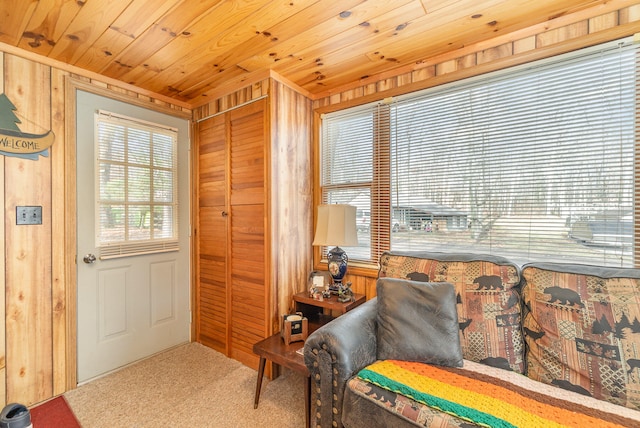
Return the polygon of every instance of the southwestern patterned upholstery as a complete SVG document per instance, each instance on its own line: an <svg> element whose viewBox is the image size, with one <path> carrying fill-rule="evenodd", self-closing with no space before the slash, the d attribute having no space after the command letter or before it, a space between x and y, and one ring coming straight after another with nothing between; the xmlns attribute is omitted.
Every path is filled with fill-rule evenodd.
<svg viewBox="0 0 640 428"><path fill-rule="evenodd" d="M524 373L524 345L521 330L521 301L519 293L520 271L517 265L501 257L464 254L386 252L381 256L379 277L388 277L437 282L449 282L455 286L458 305L459 333L464 359L492 365L521 373Z"/></svg>
<svg viewBox="0 0 640 428"><path fill-rule="evenodd" d="M466 254L422 253L396 253L384 253L381 259L379 276L426 282L447 282L455 285L458 325L464 360L461 374L466 370L484 372L519 391L524 381L537 396L559 392L563 400L626 417L632 422L623 426L640 426L640 269L612 269L592 266L552 264L527 264L522 269L504 258ZM317 330L308 337L304 350L305 362L310 371L312 383L311 422L315 427L380 427L425 426L433 428L469 427L476 426L466 420L445 414L414 397L388 390L358 377L359 372L377 362L377 326L379 305L376 297ZM614 421L600 417L606 427Z"/></svg>
<svg viewBox="0 0 640 428"><path fill-rule="evenodd" d="M525 313L523 326L527 347L528 377L541 382L558 386L589 396L624 406L640 410L640 270L628 269L623 270L596 268L580 265L563 265L530 263L523 268L524 285L523 290Z"/></svg>

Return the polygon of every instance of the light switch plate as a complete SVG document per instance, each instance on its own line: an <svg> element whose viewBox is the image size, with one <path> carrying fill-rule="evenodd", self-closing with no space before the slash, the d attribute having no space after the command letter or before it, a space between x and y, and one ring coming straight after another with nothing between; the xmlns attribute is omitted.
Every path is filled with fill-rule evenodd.
<svg viewBox="0 0 640 428"><path fill-rule="evenodd" d="M42 225L42 206L16 206L16 225Z"/></svg>

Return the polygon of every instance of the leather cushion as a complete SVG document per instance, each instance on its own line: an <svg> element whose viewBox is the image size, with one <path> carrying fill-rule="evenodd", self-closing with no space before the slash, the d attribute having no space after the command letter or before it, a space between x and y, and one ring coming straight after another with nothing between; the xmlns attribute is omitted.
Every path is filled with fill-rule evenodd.
<svg viewBox="0 0 640 428"><path fill-rule="evenodd" d="M459 336L459 327L456 308L456 299L454 285L445 282L431 283L392 278L380 278L377 282L377 320L378 324L377 335L378 344L377 351L377 359L393 359L420 362L445 366L461 367L463 363L462 353Z"/></svg>
<svg viewBox="0 0 640 428"><path fill-rule="evenodd" d="M459 336L464 358L473 361L518 372L524 374L524 345L522 335L520 287L520 271L517 265L504 258L490 255L465 253L411 252L394 252L384 252L380 259L380 277L389 277L428 282L447 282L455 285L459 328Z"/></svg>

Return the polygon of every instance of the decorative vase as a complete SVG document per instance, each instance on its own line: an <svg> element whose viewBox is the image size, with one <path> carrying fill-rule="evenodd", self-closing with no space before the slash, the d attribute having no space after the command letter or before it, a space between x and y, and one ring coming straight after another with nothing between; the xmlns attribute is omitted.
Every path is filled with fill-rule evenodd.
<svg viewBox="0 0 640 428"><path fill-rule="evenodd" d="M346 252L339 247L335 247L329 251L327 255L328 263L328 269L331 276L333 280L333 284L330 288L332 292L337 291L345 275L347 270L348 258Z"/></svg>

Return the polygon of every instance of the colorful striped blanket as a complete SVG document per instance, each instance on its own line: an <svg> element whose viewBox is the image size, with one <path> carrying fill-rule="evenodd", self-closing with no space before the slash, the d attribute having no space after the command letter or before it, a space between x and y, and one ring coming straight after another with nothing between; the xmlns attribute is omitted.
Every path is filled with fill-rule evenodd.
<svg viewBox="0 0 640 428"><path fill-rule="evenodd" d="M401 394L427 406L481 426L492 427L519 427L524 428L555 427L583 427L587 426L608 427L639 427L638 422L621 416L540 394L480 373L471 373L460 369L443 367L411 362L391 360L377 362L360 371L357 377L389 391Z"/></svg>

